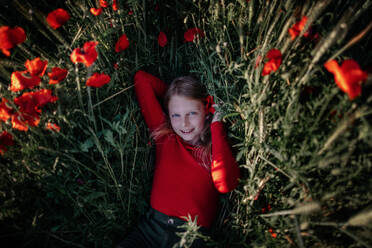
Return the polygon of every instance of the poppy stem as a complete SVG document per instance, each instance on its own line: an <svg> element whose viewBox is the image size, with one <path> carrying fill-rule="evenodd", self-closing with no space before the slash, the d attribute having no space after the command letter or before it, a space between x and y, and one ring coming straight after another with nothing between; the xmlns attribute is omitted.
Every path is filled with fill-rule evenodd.
<svg viewBox="0 0 372 248"><path fill-rule="evenodd" d="M97 126L96 121L94 115L93 107L92 102L91 91L91 87L89 86L85 88L87 88L88 98L88 112L90 116L91 121L92 121L94 126L94 130L97 131ZM91 66L89 67L88 68L88 73L87 78L89 78L92 74L92 66Z"/></svg>
<svg viewBox="0 0 372 248"><path fill-rule="evenodd" d="M76 80L77 87L78 99L81 109L84 110L84 106L83 104L81 91L80 82L78 66L79 65L75 64Z"/></svg>
<svg viewBox="0 0 372 248"><path fill-rule="evenodd" d="M303 240L301 236L300 228L298 223L297 218L296 216L293 216L293 218L295 226L295 230L298 241L298 243L299 247L303 248L305 247L304 244Z"/></svg>
<svg viewBox="0 0 372 248"><path fill-rule="evenodd" d="M134 157L132 166L131 171L129 185L129 192L132 192L133 179L134 175L134 171L137 159L137 153L138 149L135 149ZM135 147L138 147L138 135L135 135ZM129 194L128 205L129 207L131 204L131 195L133 194ZM128 217L128 221L130 218L130 208L128 208L127 215ZM129 221L128 222L129 224Z"/></svg>
<svg viewBox="0 0 372 248"><path fill-rule="evenodd" d="M91 95L91 87L89 86L87 87L88 99L88 112L90 116L91 121L92 121L94 126L94 130L97 131L97 127L93 109Z"/></svg>

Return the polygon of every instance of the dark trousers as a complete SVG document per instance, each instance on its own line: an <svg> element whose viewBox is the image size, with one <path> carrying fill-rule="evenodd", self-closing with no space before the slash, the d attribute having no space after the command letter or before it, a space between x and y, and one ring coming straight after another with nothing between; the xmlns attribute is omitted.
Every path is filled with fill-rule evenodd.
<svg viewBox="0 0 372 248"><path fill-rule="evenodd" d="M127 236L125 240L120 243L116 248L148 248L152 247L157 248L172 248L176 243L180 241L180 237L175 233L184 231L178 227L186 223L184 221L178 218L169 216L158 211L150 207L150 210L143 216L141 220L135 229ZM193 242L192 248L206 247L202 239L198 239ZM201 227L199 230L206 235L208 234L208 229Z"/></svg>

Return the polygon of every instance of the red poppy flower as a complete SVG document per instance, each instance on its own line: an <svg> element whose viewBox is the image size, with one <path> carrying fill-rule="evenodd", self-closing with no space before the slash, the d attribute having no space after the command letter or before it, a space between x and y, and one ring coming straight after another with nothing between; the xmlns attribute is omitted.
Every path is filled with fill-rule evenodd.
<svg viewBox="0 0 372 248"><path fill-rule="evenodd" d="M54 67L51 72L48 73L49 78L50 78L49 84L56 84L60 82L65 79L68 73L69 72L65 69L60 68L58 67Z"/></svg>
<svg viewBox="0 0 372 248"><path fill-rule="evenodd" d="M54 132L59 132L61 128L56 124L48 122L45 127L47 130L56 131Z"/></svg>
<svg viewBox="0 0 372 248"><path fill-rule="evenodd" d="M58 97L52 96L51 90L44 89L34 92L28 92L24 93L20 96L14 99L14 103L19 107L19 112L12 115L12 127L19 130L24 131L28 131L28 126L36 126L39 124L40 120L41 107L45 106L47 103L51 103L56 101Z"/></svg>
<svg viewBox="0 0 372 248"><path fill-rule="evenodd" d="M0 133L0 154L3 155L4 155L7 150L7 147L10 146L14 145L14 143L13 136L9 133L6 131L2 131L4 132Z"/></svg>
<svg viewBox="0 0 372 248"><path fill-rule="evenodd" d="M112 8L115 12L116 10L117 12L118 8L117 0L113 0Z"/></svg>
<svg viewBox="0 0 372 248"><path fill-rule="evenodd" d="M129 46L129 42L127 37L124 33L119 39L116 44L115 46L115 50L116 52L120 52L128 48Z"/></svg>
<svg viewBox="0 0 372 248"><path fill-rule="evenodd" d="M131 10L128 12L128 15L133 15L134 12Z"/></svg>
<svg viewBox="0 0 372 248"><path fill-rule="evenodd" d="M26 36L25 32L23 28L19 27L12 28L8 26L4 26L0 27L0 48L5 56L10 56L10 49L26 40Z"/></svg>
<svg viewBox="0 0 372 248"><path fill-rule="evenodd" d="M14 101L14 102L19 108L19 112L23 112L32 113L37 112L35 113L40 113L41 111L42 110L38 109L37 103L33 97L34 92L27 92L25 93L24 93L20 96L15 98Z"/></svg>
<svg viewBox="0 0 372 248"><path fill-rule="evenodd" d="M200 37L204 37L205 36L203 31L201 29L197 28L191 28L187 30L184 34L185 43L186 42L193 42L195 38L198 34Z"/></svg>
<svg viewBox="0 0 372 248"><path fill-rule="evenodd" d="M215 112L215 110L213 106L215 104L213 98L214 97L210 95L208 96L204 99L205 105L205 110L206 114L210 113L214 114Z"/></svg>
<svg viewBox="0 0 372 248"><path fill-rule="evenodd" d="M348 94L350 100L352 100L361 94L361 83L367 79L367 72L361 70L357 62L351 59L344 60L340 67L336 60L332 60L328 61L324 64L325 68L331 73L334 74L334 79L339 88L343 91Z"/></svg>
<svg viewBox="0 0 372 248"><path fill-rule="evenodd" d="M7 105L8 100L6 98L2 98L2 102L0 104L0 120L4 122L6 122L11 116L12 112L12 108Z"/></svg>
<svg viewBox="0 0 372 248"><path fill-rule="evenodd" d="M119 68L119 64L117 63L114 64L114 69L118 70L117 69Z"/></svg>
<svg viewBox="0 0 372 248"><path fill-rule="evenodd" d="M45 72L47 67L48 61L42 61L39 56L33 60L26 60L25 65L25 66L32 77L33 76L37 76L41 77L43 76Z"/></svg>
<svg viewBox="0 0 372 248"><path fill-rule="evenodd" d="M160 32L158 36L158 42L159 46L163 47L167 44L168 40L167 42L167 37L164 32Z"/></svg>
<svg viewBox="0 0 372 248"><path fill-rule="evenodd" d="M301 32L304 28L308 19L306 16L303 16L301 20L296 23L290 28L289 27L288 31L293 41ZM311 27L309 27L307 31L304 33L304 37L312 40L316 40L319 38L319 34L318 33L314 33Z"/></svg>
<svg viewBox="0 0 372 248"><path fill-rule="evenodd" d="M298 36L305 26L308 18L305 16L303 16L301 20L296 23L290 28L289 27L288 31L290 35L292 40L293 40Z"/></svg>
<svg viewBox="0 0 372 248"><path fill-rule="evenodd" d="M28 127L31 126L33 127L38 126L39 122L40 124L40 115L36 113L37 114L21 113L14 113L11 118L12 128L16 129L20 131L28 131Z"/></svg>
<svg viewBox="0 0 372 248"><path fill-rule="evenodd" d="M85 64L86 67L88 67L92 65L94 63L98 56L98 54L95 47L99 43L94 41L90 41L85 43L82 49L80 48L75 48L72 53L71 52L70 58L73 63L77 63L79 62Z"/></svg>
<svg viewBox="0 0 372 248"><path fill-rule="evenodd" d="M262 73L262 76L264 76L276 71L277 71L282 61L282 55L279 49L272 49L267 53L266 57L270 60L265 63Z"/></svg>
<svg viewBox="0 0 372 248"><path fill-rule="evenodd" d="M68 21L70 17L69 13L65 10L61 8L60 8L53 11L48 14L46 20L49 25L54 29L57 29Z"/></svg>
<svg viewBox="0 0 372 248"><path fill-rule="evenodd" d="M52 103L58 100L56 96L52 96L52 91L49 89L42 89L34 92L28 92L24 93L20 96L14 99L14 103L19 106L20 113L21 112L27 112L31 113L35 111L39 113L42 111L38 108L44 106L48 103Z"/></svg>
<svg viewBox="0 0 372 248"><path fill-rule="evenodd" d="M39 85L41 81L40 77L36 76L28 75L24 74L27 72L25 71L16 71L11 74L11 83L10 90L14 92L16 92L22 90L26 88L32 88Z"/></svg>
<svg viewBox="0 0 372 248"><path fill-rule="evenodd" d="M33 98L35 100L37 108L38 107L42 107L48 103L52 103L57 101L58 99L57 97L52 95L52 91L49 89L44 89L34 92L32 92Z"/></svg>
<svg viewBox="0 0 372 248"><path fill-rule="evenodd" d="M87 80L86 84L87 86L96 87L101 87L106 84L110 82L111 79L110 76L107 75L103 73L102 74L96 73L95 73Z"/></svg>
<svg viewBox="0 0 372 248"><path fill-rule="evenodd" d="M19 106L19 112L14 113L11 118L12 127L21 131L28 131L28 126L36 126L39 124L40 120L40 115L41 111L38 107L36 102L33 98L33 92L28 92L14 99L14 103L18 106Z"/></svg>
<svg viewBox="0 0 372 248"><path fill-rule="evenodd" d="M104 8L108 7L109 5L107 1L103 0L99 0L100 6Z"/></svg>
<svg viewBox="0 0 372 248"><path fill-rule="evenodd" d="M90 11L93 15L98 16L101 14L103 9L101 8L90 8Z"/></svg>

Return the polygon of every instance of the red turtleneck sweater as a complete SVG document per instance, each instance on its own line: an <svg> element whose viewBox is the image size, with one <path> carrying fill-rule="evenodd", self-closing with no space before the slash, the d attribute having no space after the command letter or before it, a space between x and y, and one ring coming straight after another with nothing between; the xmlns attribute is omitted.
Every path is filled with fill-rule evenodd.
<svg viewBox="0 0 372 248"><path fill-rule="evenodd" d="M174 216L183 219L189 216L194 220L196 216L198 225L206 227L210 227L216 215L218 207L218 193L226 193L234 189L238 185L239 170L226 138L226 134L221 122L215 122L211 124L212 152L212 156L211 171L209 172L199 164L192 154L194 147L184 142L181 137L174 133L164 136L156 140L156 151L155 172L153 182L151 197L151 206L155 209L170 216ZM165 94L167 87L165 83L156 77L143 71L138 71L135 76L135 90L142 114L148 127L152 131L166 121L165 114L162 109L158 99Z"/></svg>

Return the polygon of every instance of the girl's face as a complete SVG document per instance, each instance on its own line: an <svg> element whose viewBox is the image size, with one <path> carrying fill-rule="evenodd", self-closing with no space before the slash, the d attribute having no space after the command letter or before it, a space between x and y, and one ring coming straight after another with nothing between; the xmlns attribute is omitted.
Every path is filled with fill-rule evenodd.
<svg viewBox="0 0 372 248"><path fill-rule="evenodd" d="M173 95L170 99L168 104L169 116L171 123L173 129L183 140L192 145L196 145L200 138L201 133L204 127L205 120L206 118L205 107L201 100L197 100L177 95Z"/></svg>

